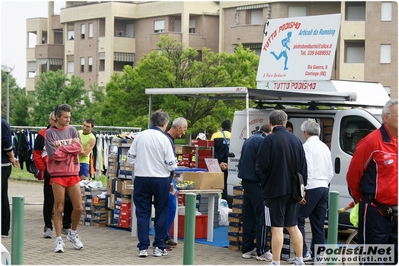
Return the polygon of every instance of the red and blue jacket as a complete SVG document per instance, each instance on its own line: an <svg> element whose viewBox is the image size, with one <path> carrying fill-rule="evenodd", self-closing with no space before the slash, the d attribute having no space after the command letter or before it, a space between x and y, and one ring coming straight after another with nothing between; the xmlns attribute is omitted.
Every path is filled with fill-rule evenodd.
<svg viewBox="0 0 399 266"><path fill-rule="evenodd" d="M398 145L397 140L392 137L384 124L379 129L374 131L360 141L357 146L353 156L346 176L349 192L356 202L363 201L369 193L381 204L392 206L398 205Z"/></svg>

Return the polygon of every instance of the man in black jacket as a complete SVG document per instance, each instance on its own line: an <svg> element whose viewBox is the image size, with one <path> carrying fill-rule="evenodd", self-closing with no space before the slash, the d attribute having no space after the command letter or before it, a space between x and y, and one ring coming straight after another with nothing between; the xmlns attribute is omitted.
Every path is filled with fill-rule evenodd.
<svg viewBox="0 0 399 266"><path fill-rule="evenodd" d="M1 233L2 237L8 237L9 232L10 228L10 208L8 194L8 180L11 174L12 168L11 166L18 167L20 162L14 156L12 140L12 135L10 127L6 120L2 116L2 128L1 132L2 144L1 143L2 151L2 167L1 182L2 180L1 189Z"/></svg>
<svg viewBox="0 0 399 266"><path fill-rule="evenodd" d="M262 175L257 168L257 158L256 158L260 143L266 135L270 134L271 130L269 125L265 124L255 133L243 143L240 159L238 165L238 177L242 179L242 185L244 190L242 214L243 226L242 257L246 259L253 258L255 257L257 260L268 261L272 261L272 254L270 251L270 247L267 242L267 236L270 230L270 220L267 225L265 217L269 217L269 215L265 216L265 206L262 192L261 183ZM256 238L256 245L254 245L254 238Z"/></svg>
<svg viewBox="0 0 399 266"><path fill-rule="evenodd" d="M282 110L273 110L269 116L269 125L272 129L272 134L262 140L257 157L258 161L258 167L263 174L262 187L266 206L270 209L273 258L272 265L280 264L280 257L283 244L283 227L287 229L291 238L299 265L304 264L302 254L302 235L297 226L298 221L299 207L301 205L292 198L292 189L291 174L287 161L283 142L280 137L284 140L286 144L293 170L302 174L305 187L307 184L307 164L304 150L300 139L286 130L287 114Z"/></svg>

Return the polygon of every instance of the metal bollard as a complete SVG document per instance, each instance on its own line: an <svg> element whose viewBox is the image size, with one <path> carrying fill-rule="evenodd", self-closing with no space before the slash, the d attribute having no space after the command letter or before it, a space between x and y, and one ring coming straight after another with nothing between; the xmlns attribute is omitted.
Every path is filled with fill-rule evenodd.
<svg viewBox="0 0 399 266"><path fill-rule="evenodd" d="M339 196L339 192L335 191L330 191L329 199L329 203L328 224L328 234L327 243L330 244L337 244L338 240L338 214Z"/></svg>
<svg viewBox="0 0 399 266"><path fill-rule="evenodd" d="M335 191L330 191L329 196L329 203L328 224L328 228L327 243L336 247L338 242L338 214L339 196L339 192ZM334 265L337 263L329 259L328 265ZM326 255L330 257L334 255Z"/></svg>
<svg viewBox="0 0 399 266"><path fill-rule="evenodd" d="M11 261L12 265L23 265L24 238L24 209L25 197L20 195L12 196L12 231L11 254Z"/></svg>
<svg viewBox="0 0 399 266"><path fill-rule="evenodd" d="M186 196L185 218L184 231L184 238L183 261L183 265L194 265L194 252L195 232L196 210L196 205L195 207L196 199L196 194L192 193L188 193Z"/></svg>

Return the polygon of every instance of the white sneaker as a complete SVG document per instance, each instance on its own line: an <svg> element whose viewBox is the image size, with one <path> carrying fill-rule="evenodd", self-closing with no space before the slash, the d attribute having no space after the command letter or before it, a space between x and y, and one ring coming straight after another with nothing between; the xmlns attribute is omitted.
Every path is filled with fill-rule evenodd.
<svg viewBox="0 0 399 266"><path fill-rule="evenodd" d="M67 229L63 228L62 229L61 233L64 235L68 235L68 234L71 229Z"/></svg>
<svg viewBox="0 0 399 266"><path fill-rule="evenodd" d="M56 240L55 244L56 244L54 251L54 252L58 253L62 253L64 252L64 248L65 244L64 244L63 240Z"/></svg>
<svg viewBox="0 0 399 266"><path fill-rule="evenodd" d="M286 260L287 263L290 264L294 264L297 260L296 256L294 254L294 256Z"/></svg>
<svg viewBox="0 0 399 266"><path fill-rule="evenodd" d="M247 259L255 258L257 256L256 249L255 247L254 249L248 252L242 254L242 258Z"/></svg>
<svg viewBox="0 0 399 266"><path fill-rule="evenodd" d="M153 256L157 257L166 256L168 254L166 250L164 250L166 249L162 250L157 247L155 247L153 251Z"/></svg>
<svg viewBox="0 0 399 266"><path fill-rule="evenodd" d="M148 256L148 252L145 248L145 250L139 250L138 256L141 257L147 257Z"/></svg>
<svg viewBox="0 0 399 266"><path fill-rule="evenodd" d="M309 251L308 250L303 258L304 263L305 262L310 261L312 261L312 257Z"/></svg>
<svg viewBox="0 0 399 266"><path fill-rule="evenodd" d="M52 232L51 228L49 228L45 227L44 234L44 238L52 238Z"/></svg>
<svg viewBox="0 0 399 266"><path fill-rule="evenodd" d="M82 249L83 247L83 245L78 234L73 235L72 236L71 231L69 231L67 236L67 240L73 243L73 247L76 249Z"/></svg>
<svg viewBox="0 0 399 266"><path fill-rule="evenodd" d="M263 254L259 256L256 256L256 260L262 261L266 261L271 262L272 260L272 253L269 251L268 251Z"/></svg>

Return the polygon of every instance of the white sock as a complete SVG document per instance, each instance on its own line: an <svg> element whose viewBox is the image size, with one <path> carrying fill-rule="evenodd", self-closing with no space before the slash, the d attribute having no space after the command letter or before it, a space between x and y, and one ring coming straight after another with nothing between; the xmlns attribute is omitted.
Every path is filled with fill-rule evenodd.
<svg viewBox="0 0 399 266"><path fill-rule="evenodd" d="M62 237L60 236L59 235L56 239L56 241L62 241Z"/></svg>
<svg viewBox="0 0 399 266"><path fill-rule="evenodd" d="M302 256L300 257L296 257L297 261L302 262L303 262L303 257Z"/></svg>
<svg viewBox="0 0 399 266"><path fill-rule="evenodd" d="M71 228L70 232L72 236L75 236L76 234L76 230L72 230Z"/></svg>
<svg viewBox="0 0 399 266"><path fill-rule="evenodd" d="M271 265L280 265L280 261L278 261L272 260Z"/></svg>

